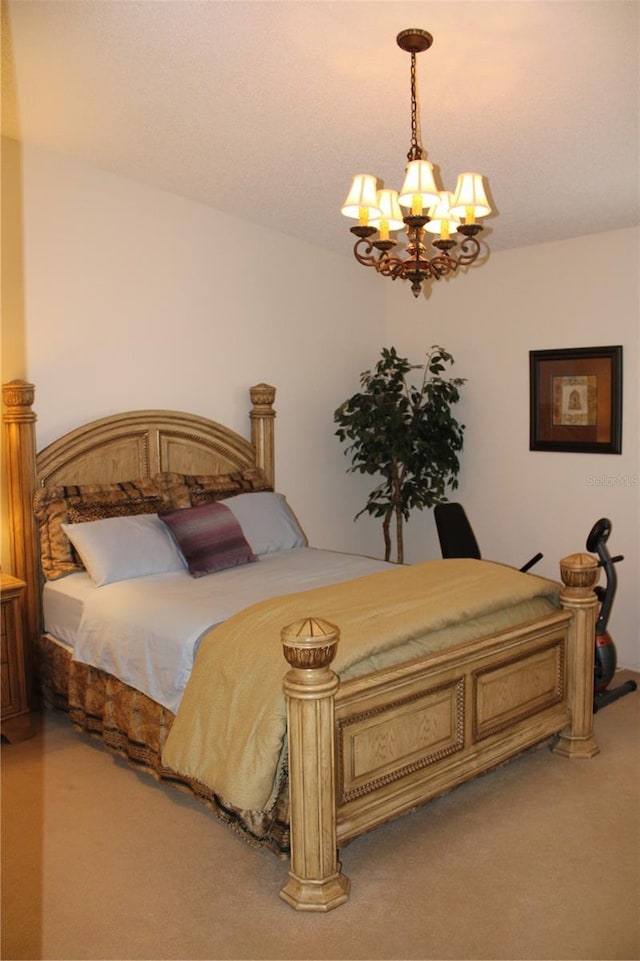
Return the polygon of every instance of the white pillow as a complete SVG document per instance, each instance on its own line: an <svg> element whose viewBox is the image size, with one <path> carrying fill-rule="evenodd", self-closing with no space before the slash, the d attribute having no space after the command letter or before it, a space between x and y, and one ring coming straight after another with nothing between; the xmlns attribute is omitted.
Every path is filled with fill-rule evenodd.
<svg viewBox="0 0 640 961"><path fill-rule="evenodd" d="M73 524L62 524L62 529L77 551L92 580L96 586L152 574L184 571L186 565L180 551L166 526L161 522L156 514L141 514Z"/></svg>
<svg viewBox="0 0 640 961"><path fill-rule="evenodd" d="M266 492L251 492L224 499L223 503L234 515L238 521L245 537L255 555L259 555L306 546L307 541L284 496L280 493Z"/></svg>

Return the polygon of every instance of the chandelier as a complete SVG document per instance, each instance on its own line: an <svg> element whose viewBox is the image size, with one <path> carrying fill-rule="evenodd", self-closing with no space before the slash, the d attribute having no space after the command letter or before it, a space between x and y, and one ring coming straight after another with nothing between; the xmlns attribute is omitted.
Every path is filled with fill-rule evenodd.
<svg viewBox="0 0 640 961"><path fill-rule="evenodd" d="M435 182L432 164L424 159L417 119L416 84L416 54L430 48L434 39L426 30L407 29L397 35L397 44L411 55L411 142L402 190L377 189L377 178L369 174L357 174L341 210L344 215L359 221L349 229L357 238L353 253L360 264L371 267L384 276L409 280L415 297L419 296L424 280L436 280L471 264L478 258L481 249L477 236L483 228L477 221L491 212L480 173L466 172L459 175L455 192L439 190ZM408 240L405 257L389 253L398 243L389 232L406 229ZM438 252L428 250L425 244L427 238Z"/></svg>

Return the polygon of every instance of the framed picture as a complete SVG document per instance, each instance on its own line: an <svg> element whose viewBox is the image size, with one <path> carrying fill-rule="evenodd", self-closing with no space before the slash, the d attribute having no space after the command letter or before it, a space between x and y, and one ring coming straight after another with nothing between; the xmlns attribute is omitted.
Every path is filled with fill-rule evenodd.
<svg viewBox="0 0 640 961"><path fill-rule="evenodd" d="M620 454L622 445L622 346L530 351L530 450Z"/></svg>

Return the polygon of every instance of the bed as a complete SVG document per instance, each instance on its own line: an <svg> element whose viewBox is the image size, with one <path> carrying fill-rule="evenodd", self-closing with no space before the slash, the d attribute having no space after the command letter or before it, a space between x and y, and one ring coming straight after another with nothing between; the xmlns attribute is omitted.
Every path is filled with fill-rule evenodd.
<svg viewBox="0 0 640 961"><path fill-rule="evenodd" d="M560 562L562 585L485 561L432 561L406 568L328 553L330 576L319 575L320 554L309 547L274 478L274 388L263 383L252 387L248 438L203 416L169 411L134 411L107 417L73 430L37 453L33 385L14 380L3 387L7 487L13 572L26 583L27 666L45 706L66 711L74 723L141 768L194 794L243 837L291 860L280 897L300 911L329 911L348 899L350 886L338 859L339 849L355 837L504 762L536 743L550 739L554 752L569 758L589 758L599 751L592 730L593 651L598 565L590 554L570 554ZM179 603L192 614L190 657L179 669L186 679L167 695L121 671L116 645L106 660L75 652L89 607L122 609L132 580L153 588L139 617L151 634L151 620L172 624L163 606L178 584L195 593ZM182 568L163 567L163 547L152 551L156 568L110 580L82 539L87 532L117 529L141 543L161 528L179 545ZM201 546L187 520L228 525L227 551L237 550L236 533L251 555L222 568L193 572ZM247 576L264 582L246 609L229 609L217 626L205 625L198 607L206 585L245 585ZM257 524L255 517L274 506L286 520L284 542L271 533L271 514ZM70 644L59 611L62 595L71 624ZM506 601L493 596L506 577L510 588ZM268 598L270 577L281 567L274 598ZM174 685L174 665L159 665ZM216 764L223 753L228 770L217 774ZM123 618L115 633L129 630Z"/></svg>

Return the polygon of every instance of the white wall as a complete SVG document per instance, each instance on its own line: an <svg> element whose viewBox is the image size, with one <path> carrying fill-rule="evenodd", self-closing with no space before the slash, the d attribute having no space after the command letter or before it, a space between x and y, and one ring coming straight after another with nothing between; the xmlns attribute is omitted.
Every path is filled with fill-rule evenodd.
<svg viewBox="0 0 640 961"><path fill-rule="evenodd" d="M467 426L459 489L449 497L465 504L484 556L519 566L538 550L546 555L535 571L559 580L558 559L584 548L589 528L602 515L612 519L611 552L626 556L618 568L618 591L609 625L623 665L640 668L640 647L638 642L639 600L640 489L638 384L639 348L638 229L631 229L493 254L487 263L449 281L441 281L429 298L415 301L409 290L390 284L387 289L388 342L417 363L432 343L446 347L457 360L452 372L467 379L457 418ZM623 345L623 446L621 456L529 451L529 350L611 345ZM412 517L409 535L409 560L440 555L431 513Z"/></svg>
<svg viewBox="0 0 640 961"><path fill-rule="evenodd" d="M277 486L286 492L313 544L370 553L378 549L376 526L351 523L364 495L362 484L346 475L344 457L334 434L333 411L351 389L360 371L363 342L380 343L385 318L378 288L368 285L353 259L334 255L226 216L204 206L65 159L44 150L23 147L24 208L22 234L25 285L24 334L26 345L26 375L37 387L38 447L85 421L123 410L154 407L187 410L217 419L248 434L249 386L262 380L276 385Z"/></svg>
<svg viewBox="0 0 640 961"><path fill-rule="evenodd" d="M375 363L383 346L393 344L418 363L431 343L441 343L456 357L455 373L469 379L458 412L467 429L458 496L468 509L485 556L518 565L539 549L546 557L536 570L557 579L557 559L582 548L594 520L607 515L613 521L612 551L625 554L611 625L622 665L640 667L638 644L638 230L629 230L496 254L486 264L435 288L430 298L414 300L407 286L380 278L355 264L345 236L345 256L330 254L186 200L29 147L23 149L23 220L19 248L23 252L24 308L3 323L23 325L27 370L3 370L3 379L24 374L36 384L39 447L88 419L139 407L178 408L217 418L243 432L248 428L248 386L263 379L277 386L277 487L286 492L314 545L381 555L383 547L379 524L366 516L352 523L371 486L370 478L345 473L348 463L334 434L333 410L359 387L359 372ZM528 447L528 350L604 344L624 345L624 434L622 456L529 452ZM414 515L408 533L407 560L440 556L431 513Z"/></svg>

